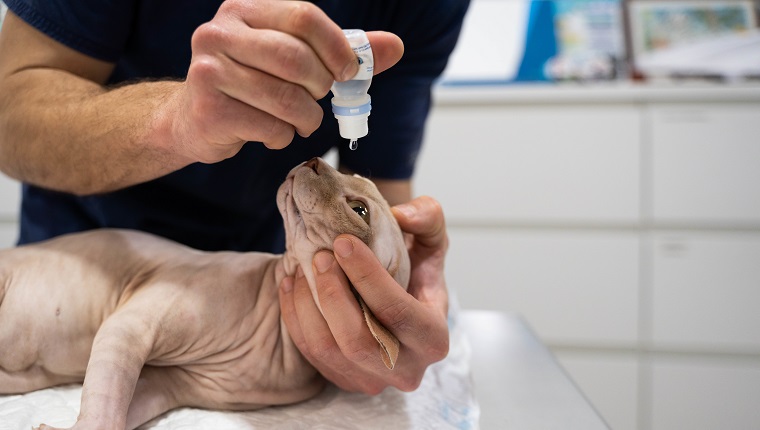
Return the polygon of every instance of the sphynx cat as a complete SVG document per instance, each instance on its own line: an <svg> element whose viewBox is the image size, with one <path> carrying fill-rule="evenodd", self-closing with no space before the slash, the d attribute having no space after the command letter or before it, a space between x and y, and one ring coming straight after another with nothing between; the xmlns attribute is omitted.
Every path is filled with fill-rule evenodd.
<svg viewBox="0 0 760 430"><path fill-rule="evenodd" d="M351 233L366 243L403 288L409 283L410 263L403 236L387 203L369 179L341 174L317 157L294 168L278 190L277 204L285 223L286 251L282 256L264 253L202 252L144 232L108 229L71 234L40 243L0 251L0 393L22 393L61 384L83 381L81 408L75 429L132 429L169 410L182 406L234 410L246 410L298 402L314 396L323 388L324 380L300 354L280 318L278 287L285 275L293 275L300 265L317 299L311 260L317 250L332 249L333 240L341 233ZM391 368L398 353L398 341L377 322L362 304L367 322L382 348L384 361Z"/></svg>

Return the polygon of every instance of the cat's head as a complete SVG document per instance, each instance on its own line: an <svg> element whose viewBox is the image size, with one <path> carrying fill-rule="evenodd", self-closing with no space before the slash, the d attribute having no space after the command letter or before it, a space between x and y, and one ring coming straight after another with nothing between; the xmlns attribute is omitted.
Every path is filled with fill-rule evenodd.
<svg viewBox="0 0 760 430"><path fill-rule="evenodd" d="M332 250L334 239L340 234L347 233L356 236L370 247L381 263L402 287L407 288L410 274L410 261L403 234L386 201L371 181L360 176L342 174L320 158L315 158L292 169L278 191L277 204L284 221L286 236L286 273L293 275L296 264L300 264L317 302L312 262L315 253L322 249Z"/></svg>

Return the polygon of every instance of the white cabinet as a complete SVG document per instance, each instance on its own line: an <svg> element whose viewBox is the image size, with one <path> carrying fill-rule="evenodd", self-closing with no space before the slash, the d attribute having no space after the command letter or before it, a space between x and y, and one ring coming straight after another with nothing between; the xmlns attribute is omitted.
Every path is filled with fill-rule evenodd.
<svg viewBox="0 0 760 430"><path fill-rule="evenodd" d="M591 353L575 350L558 350L555 354L559 362L572 376L576 383L581 387L591 403L605 416L610 428L617 430L637 430L638 414L637 404L640 378L639 361L636 354L628 352L595 352Z"/></svg>
<svg viewBox="0 0 760 430"><path fill-rule="evenodd" d="M442 201L452 242L447 263L447 281L464 307L520 312L549 345L614 429L760 428L757 405L760 398L760 86L654 86L626 85L601 86L522 86L503 88L441 88L437 94L415 180L416 194L429 194Z"/></svg>
<svg viewBox="0 0 760 430"><path fill-rule="evenodd" d="M743 429L760 429L760 361L756 359L682 358L672 358L662 357L654 360L651 373L652 391L648 406L651 410L651 430L687 429L692 430Z"/></svg>
<svg viewBox="0 0 760 430"><path fill-rule="evenodd" d="M415 179L417 190L440 198L450 218L460 221L560 222L635 223L639 216L639 110L631 105L610 107L492 106L436 106L428 122L424 148Z"/></svg>
<svg viewBox="0 0 760 430"><path fill-rule="evenodd" d="M653 264L652 305L652 341L657 348L695 350L719 352L731 351L760 354L760 232L665 232L655 234L652 245Z"/></svg>
<svg viewBox="0 0 760 430"><path fill-rule="evenodd" d="M658 222L669 223L680 222L692 224L699 223L760 225L760 103L748 104L718 104L658 105L650 108L651 119L653 178L653 217Z"/></svg>
<svg viewBox="0 0 760 430"><path fill-rule="evenodd" d="M638 337L638 237L632 233L595 232L591 234L569 231L465 229L452 227L450 231L450 251L447 260L447 283L456 290L463 307L499 310L518 310L525 316L541 338L552 343L622 347L635 343Z"/></svg>

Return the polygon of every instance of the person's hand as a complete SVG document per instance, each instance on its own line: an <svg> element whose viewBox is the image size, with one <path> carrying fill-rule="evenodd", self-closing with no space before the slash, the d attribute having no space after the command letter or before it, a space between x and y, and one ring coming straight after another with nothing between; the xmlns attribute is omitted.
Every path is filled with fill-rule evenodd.
<svg viewBox="0 0 760 430"><path fill-rule="evenodd" d="M448 296L443 271L448 242L442 208L431 197L420 197L406 204L394 207L393 211L402 229L406 232L412 267L408 291L404 291L380 264L370 249L353 235L341 235L334 241L334 254L325 250L316 254L313 262L319 300L325 316L319 312L304 276L300 273L294 278L285 278L280 289L280 302L282 317L295 344L311 364L326 378L345 390L376 394L391 385L407 392L416 389L429 365L444 358L448 354L449 336L447 324ZM350 289L348 278L379 321L399 339L401 345L396 367L390 371L383 363L377 342L370 333L358 304Z"/></svg>
<svg viewBox="0 0 760 430"><path fill-rule="evenodd" d="M192 38L192 59L185 84L167 104L173 120L171 131L173 140L190 159L208 163L220 161L237 153L246 141L259 141L273 149L280 149L290 144L296 132L305 137L316 131L324 114L316 101L326 96L334 80L342 81L352 78L359 69L356 57L341 30L320 8L308 2L271 0L226 0L213 19L196 30ZM376 74L388 68L399 60L403 52L403 44L397 36L383 32L368 32L368 37L373 49Z"/></svg>

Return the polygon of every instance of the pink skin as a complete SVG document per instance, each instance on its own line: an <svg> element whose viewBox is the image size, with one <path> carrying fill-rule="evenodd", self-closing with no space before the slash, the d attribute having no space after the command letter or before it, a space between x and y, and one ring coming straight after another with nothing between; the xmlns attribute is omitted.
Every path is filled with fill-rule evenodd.
<svg viewBox="0 0 760 430"><path fill-rule="evenodd" d="M38 244L0 251L0 388L1 393L21 393L70 382L84 382L81 411L74 429L131 429L171 409L182 406L236 410L248 410L271 405L292 403L311 398L323 388L324 379L298 350L281 319L278 285L306 261L310 264L316 250L330 249L339 233L348 232L358 237L369 237L367 244L377 250L383 266L395 268L397 276L409 278L409 259L399 227L377 189L363 178L341 175L317 158L294 169L278 192L278 204L286 221L287 251L282 256L262 253L202 252L145 233L121 230L100 230L69 235ZM362 199L372 214L370 226L346 204L348 199Z"/></svg>

